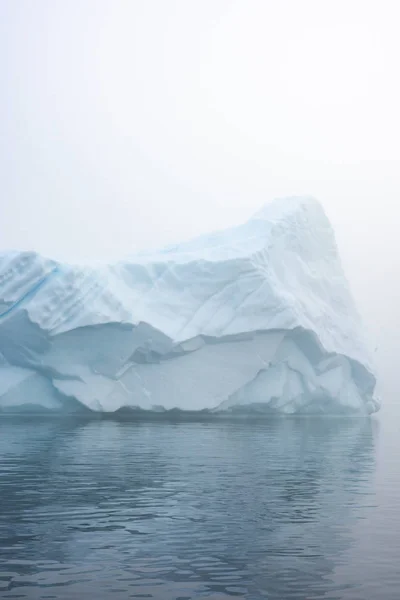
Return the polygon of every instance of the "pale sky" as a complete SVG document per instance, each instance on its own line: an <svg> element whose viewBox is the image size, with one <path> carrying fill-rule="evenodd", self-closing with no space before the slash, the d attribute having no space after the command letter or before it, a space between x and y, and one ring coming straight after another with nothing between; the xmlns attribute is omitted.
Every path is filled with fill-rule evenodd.
<svg viewBox="0 0 400 600"><path fill-rule="evenodd" d="M397 352L397 333L400 329L400 235L400 128L399 37L400 8L395 1L339 0L0 0L1 153L0 249L34 249L49 256L70 261L123 256L143 248L154 247L241 222L274 197L305 194L318 197L334 225L343 262L358 304L374 343L379 343L378 362Z"/></svg>

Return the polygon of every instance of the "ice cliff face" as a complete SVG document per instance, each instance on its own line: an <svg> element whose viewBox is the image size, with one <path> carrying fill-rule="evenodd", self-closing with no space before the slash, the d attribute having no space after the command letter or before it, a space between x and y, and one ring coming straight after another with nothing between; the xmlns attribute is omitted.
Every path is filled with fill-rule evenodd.
<svg viewBox="0 0 400 600"><path fill-rule="evenodd" d="M149 254L97 268L60 264L30 252L0 254L0 411L14 410L28 405L67 412L83 410L111 412L128 407L149 410L160 410L267 411L311 413L351 412L369 414L379 407L373 396L375 381L362 339L361 327L340 263L332 230L320 205L315 200L294 198L270 203L244 225Z"/></svg>

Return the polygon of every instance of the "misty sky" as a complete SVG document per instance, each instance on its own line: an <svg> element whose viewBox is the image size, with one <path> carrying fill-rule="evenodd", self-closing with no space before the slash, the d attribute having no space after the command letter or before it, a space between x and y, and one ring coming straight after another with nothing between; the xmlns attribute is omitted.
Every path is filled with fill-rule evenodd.
<svg viewBox="0 0 400 600"><path fill-rule="evenodd" d="M360 309L376 343L395 352L400 323L400 239L400 91L399 76L400 38L398 34L400 11L395 1L319 0L0 0L1 152L0 249L34 249L51 256L72 261L120 256L244 221L264 203L278 196L309 194L316 196L323 204L335 228L343 261Z"/></svg>

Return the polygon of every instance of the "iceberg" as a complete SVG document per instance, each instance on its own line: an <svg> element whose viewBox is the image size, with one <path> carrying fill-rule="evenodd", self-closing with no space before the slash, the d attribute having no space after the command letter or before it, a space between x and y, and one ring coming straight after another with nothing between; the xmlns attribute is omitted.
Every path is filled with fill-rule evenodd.
<svg viewBox="0 0 400 600"><path fill-rule="evenodd" d="M380 408L374 393L376 381L359 319L339 257L333 231L320 204L312 198L286 198L267 204L245 224L154 252L142 253L108 265L66 265L31 252L5 252L0 255L0 412L30 408L66 413L85 411L126 414L132 411L160 413L175 410L221 415L234 413L371 414Z"/></svg>

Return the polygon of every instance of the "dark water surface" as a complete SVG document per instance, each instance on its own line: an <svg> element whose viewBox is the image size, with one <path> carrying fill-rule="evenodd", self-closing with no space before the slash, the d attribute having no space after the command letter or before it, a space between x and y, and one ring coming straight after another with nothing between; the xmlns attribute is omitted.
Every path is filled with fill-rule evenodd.
<svg viewBox="0 0 400 600"><path fill-rule="evenodd" d="M384 423L366 419L339 420L299 419L244 423L125 423L109 421L18 420L4 419L0 424L0 598L98 599L155 598L160 600L202 598L225 600L233 598L306 599L400 599L400 483L396 424L389 418Z"/></svg>

